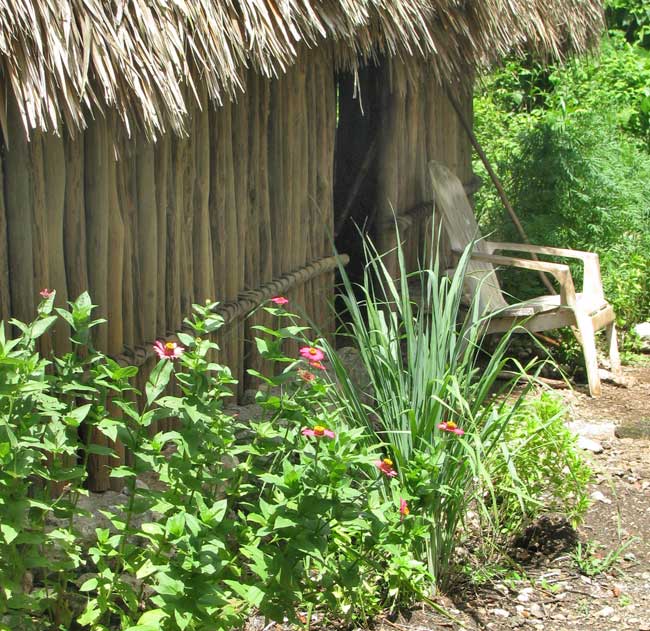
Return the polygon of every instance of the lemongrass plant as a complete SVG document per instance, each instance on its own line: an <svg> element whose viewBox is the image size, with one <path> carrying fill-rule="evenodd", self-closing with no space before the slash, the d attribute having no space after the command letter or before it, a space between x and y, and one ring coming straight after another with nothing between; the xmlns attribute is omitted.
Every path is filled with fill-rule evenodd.
<svg viewBox="0 0 650 631"><path fill-rule="evenodd" d="M431 255L430 265L408 274L401 245L397 245L398 277L394 279L371 241L364 239L365 266L362 281L356 287L342 268L342 300L348 312L347 332L356 345L369 379L369 392L361 393L348 377L345 368L332 350L328 349L338 387L334 390L337 406L350 423L366 427L371 440L384 444L385 456L398 473L394 483L407 490L412 520L422 531L421 560L426 560L438 588L448 580L454 548L459 544L458 535L470 505L480 507L490 516L491 486L488 463L506 427L530 386L517 386L520 377L526 377L527 370L506 355L512 331L503 335L489 355L481 350L490 314L480 312L478 295L471 296L467 305L463 288L473 245L461 255L453 275L444 274L437 255ZM501 380L507 362L512 379ZM370 406L361 395L372 397ZM386 478L387 487L394 482Z"/></svg>

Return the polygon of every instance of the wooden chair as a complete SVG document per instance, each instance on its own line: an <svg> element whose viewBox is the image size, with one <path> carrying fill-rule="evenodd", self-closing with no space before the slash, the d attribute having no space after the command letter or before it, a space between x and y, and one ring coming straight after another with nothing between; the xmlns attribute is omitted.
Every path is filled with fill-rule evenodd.
<svg viewBox="0 0 650 631"><path fill-rule="evenodd" d="M474 213L458 177L443 165L434 161L428 164L433 188L435 208L440 215L454 254L461 254L469 243L476 240L466 279L466 290L474 294L478 291L481 310L494 312L487 332L503 332L515 325L520 325L533 332L537 332L567 326L577 327L585 358L590 394L595 397L600 396L601 390L594 333L605 327L612 373L621 374L616 334L614 310L604 297L598 254L567 249L523 244L494 242L481 239ZM514 306L508 305L501 290L495 271L495 266L513 267L548 273L556 279L560 288L560 295L544 295ZM496 251L519 252L542 256L563 257L581 260L584 267L583 292L576 293L569 266L563 264L499 255Z"/></svg>

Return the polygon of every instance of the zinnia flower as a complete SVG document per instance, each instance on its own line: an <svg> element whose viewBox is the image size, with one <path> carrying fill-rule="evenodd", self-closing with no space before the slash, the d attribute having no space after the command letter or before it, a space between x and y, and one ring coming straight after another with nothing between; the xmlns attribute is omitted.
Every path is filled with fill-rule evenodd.
<svg viewBox="0 0 650 631"><path fill-rule="evenodd" d="M52 297L55 293L55 290L50 290L47 288L43 288L39 293L40 296L44 299L48 299Z"/></svg>
<svg viewBox="0 0 650 631"><path fill-rule="evenodd" d="M184 351L184 347L174 342L168 342L164 343L160 341L156 341L153 346L154 350L158 355L160 359L174 359L180 357Z"/></svg>
<svg viewBox="0 0 650 631"><path fill-rule="evenodd" d="M313 428L303 428L301 432L303 436L318 438L326 437L331 439L335 438L335 433L328 429L323 426L318 425Z"/></svg>
<svg viewBox="0 0 650 631"><path fill-rule="evenodd" d="M400 498L400 504L399 511L401 516L400 520L404 520L402 519L410 514L410 510L406 501L402 498Z"/></svg>
<svg viewBox="0 0 650 631"><path fill-rule="evenodd" d="M307 370L302 369L298 369L298 374L299 378L308 383L314 382L313 381L317 378L314 374Z"/></svg>
<svg viewBox="0 0 650 631"><path fill-rule="evenodd" d="M390 478L397 476L397 473L393 467L393 463L391 459L387 458L383 458L385 459L375 461L374 463L380 470L383 473Z"/></svg>
<svg viewBox="0 0 650 631"><path fill-rule="evenodd" d="M465 431L460 428L452 421L446 421L441 423L437 426L440 430L449 432L460 436L464 435Z"/></svg>
<svg viewBox="0 0 650 631"><path fill-rule="evenodd" d="M309 365L313 368L319 370L326 370L325 366L319 361L309 361Z"/></svg>
<svg viewBox="0 0 650 631"><path fill-rule="evenodd" d="M299 349L300 354L303 358L312 362L319 362L323 360L325 356L324 352L316 347L310 346L304 346Z"/></svg>
<svg viewBox="0 0 650 631"><path fill-rule="evenodd" d="M270 299L273 303L279 306L282 306L288 304L289 300L285 297L281 296L277 296Z"/></svg>

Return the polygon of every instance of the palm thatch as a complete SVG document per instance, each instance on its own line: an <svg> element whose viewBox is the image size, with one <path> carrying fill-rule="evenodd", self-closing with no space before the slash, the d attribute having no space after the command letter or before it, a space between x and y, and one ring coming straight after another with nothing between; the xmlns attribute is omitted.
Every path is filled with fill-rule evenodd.
<svg viewBox="0 0 650 631"><path fill-rule="evenodd" d="M554 58L588 49L602 28L602 6L598 0L0 0L0 113L5 138L8 94L15 95L26 131L39 130L82 129L94 111L115 108L130 134L137 125L151 139L169 128L184 133L188 107L186 98L197 98L199 82L204 83L213 102L233 97L244 88L244 72L249 67L270 78L292 66L304 47L330 46L337 67L350 69L383 55L429 59L439 80L452 81L467 68L488 65L507 53L528 51Z"/></svg>

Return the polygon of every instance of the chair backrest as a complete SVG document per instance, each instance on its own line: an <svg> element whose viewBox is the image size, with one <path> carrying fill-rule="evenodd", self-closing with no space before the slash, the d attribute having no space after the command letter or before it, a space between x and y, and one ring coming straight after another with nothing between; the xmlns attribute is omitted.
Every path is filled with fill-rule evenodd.
<svg viewBox="0 0 650 631"><path fill-rule="evenodd" d="M459 178L450 170L439 162L431 161L429 167L434 198L434 209L441 214L446 232L453 250L462 251L475 240L474 251L486 253L490 253L484 241L480 237L479 228L472 208ZM470 261L468 265L465 283L466 291L472 296L479 292L479 302L481 310L493 310L502 308L507 306L493 266L488 262Z"/></svg>

